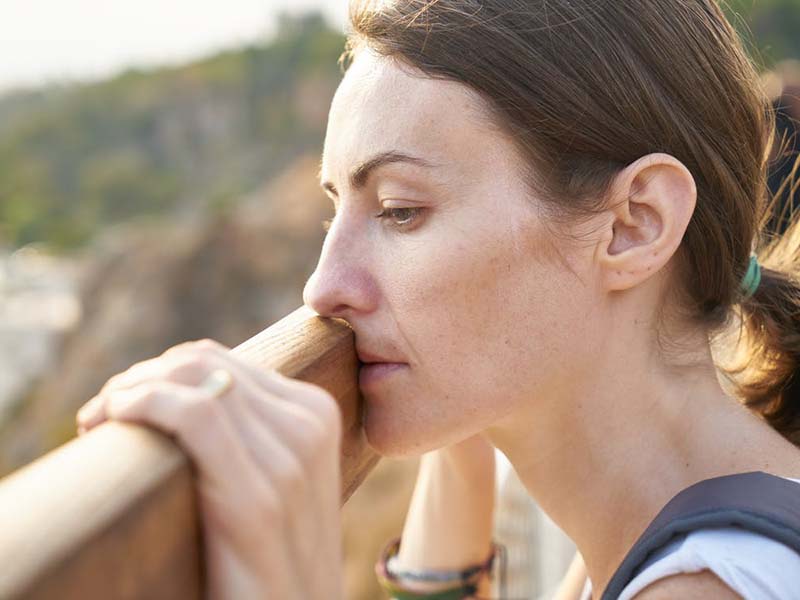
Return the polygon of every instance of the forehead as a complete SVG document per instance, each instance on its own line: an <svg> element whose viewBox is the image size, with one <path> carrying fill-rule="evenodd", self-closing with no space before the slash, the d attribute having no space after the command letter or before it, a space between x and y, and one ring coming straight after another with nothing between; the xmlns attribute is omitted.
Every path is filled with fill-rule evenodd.
<svg viewBox="0 0 800 600"><path fill-rule="evenodd" d="M467 86L453 81L428 78L421 72L395 59L378 56L367 48L360 51L348 70L335 95L330 110L321 171L323 178L336 176L378 153L392 151L418 156L431 162L456 166L460 164L466 170L481 166L475 163L496 161L498 153L509 151L501 136L492 124L489 112L482 98Z"/></svg>

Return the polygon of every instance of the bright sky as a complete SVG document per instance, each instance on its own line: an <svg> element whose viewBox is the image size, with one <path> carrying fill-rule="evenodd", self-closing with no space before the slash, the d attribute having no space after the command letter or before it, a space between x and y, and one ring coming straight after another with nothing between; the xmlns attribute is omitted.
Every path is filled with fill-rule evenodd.
<svg viewBox="0 0 800 600"><path fill-rule="evenodd" d="M283 10L294 13L314 8L322 9L332 25L344 29L348 0L0 0L0 91L24 85L103 77L129 66L143 66L179 63L218 49L240 45L273 33L274 17Z"/></svg>

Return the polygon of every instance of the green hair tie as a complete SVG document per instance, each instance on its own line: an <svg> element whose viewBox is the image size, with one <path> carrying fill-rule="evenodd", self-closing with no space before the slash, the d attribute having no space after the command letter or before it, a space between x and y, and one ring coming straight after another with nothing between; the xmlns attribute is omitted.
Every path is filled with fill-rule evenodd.
<svg viewBox="0 0 800 600"><path fill-rule="evenodd" d="M761 268L758 262L756 255L752 253L747 272L741 284L742 293L744 294L743 299L749 299L759 287L761 280Z"/></svg>

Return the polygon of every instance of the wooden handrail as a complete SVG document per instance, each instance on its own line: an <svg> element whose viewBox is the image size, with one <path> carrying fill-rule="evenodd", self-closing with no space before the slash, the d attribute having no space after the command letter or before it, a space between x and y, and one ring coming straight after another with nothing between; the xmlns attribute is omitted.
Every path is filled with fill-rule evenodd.
<svg viewBox="0 0 800 600"><path fill-rule="evenodd" d="M0 599L188 599L203 598L202 538L193 482L193 466L174 440L152 429L119 422L107 422L74 439L0 481ZM324 387L336 397L342 410L344 429L342 448L342 503L346 501L376 463L379 457L367 446L360 424L360 396L357 383L358 364L353 342L353 331L341 320L320 318L307 307L302 307L231 351L250 362Z"/></svg>

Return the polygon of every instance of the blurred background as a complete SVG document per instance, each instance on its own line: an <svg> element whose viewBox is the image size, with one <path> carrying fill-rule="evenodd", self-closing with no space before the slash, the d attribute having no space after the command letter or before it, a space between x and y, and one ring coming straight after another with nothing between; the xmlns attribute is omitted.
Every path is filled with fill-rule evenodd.
<svg viewBox="0 0 800 600"><path fill-rule="evenodd" d="M302 286L313 270L323 241L322 220L332 216L332 208L315 180L330 102L341 76L337 61L344 43L347 0L190 0L119 2L76 0L69 2L0 0L0 405L0 477L75 436L74 413L110 376L181 341L209 336L233 347L300 306ZM800 0L731 0L726 8L763 74L785 141L772 155L770 186L775 191L790 175L800 145L794 136L800 113ZM382 598L371 568L384 542L400 532L413 485L417 459L384 461L344 509L347 597L356 600ZM798 194L784 187L777 206L791 208ZM778 213L770 226L779 232L784 222Z"/></svg>

